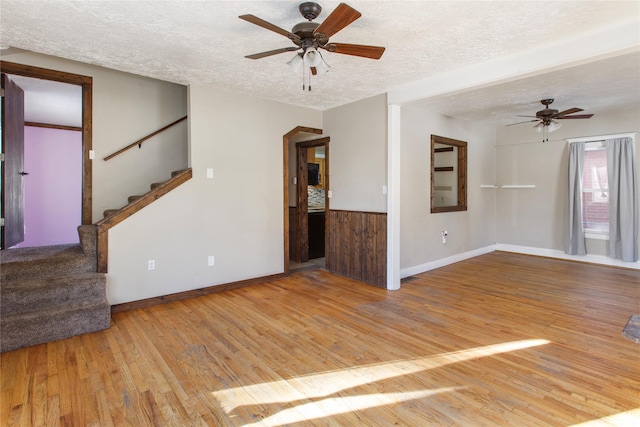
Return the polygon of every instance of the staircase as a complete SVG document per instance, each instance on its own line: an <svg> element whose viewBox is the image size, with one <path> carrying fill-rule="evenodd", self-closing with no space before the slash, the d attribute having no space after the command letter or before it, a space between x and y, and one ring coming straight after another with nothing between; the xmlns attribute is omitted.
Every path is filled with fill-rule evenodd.
<svg viewBox="0 0 640 427"><path fill-rule="evenodd" d="M131 196L123 208L104 211L105 218L92 225L82 225L78 227L80 244L27 248L19 248L0 251L0 352L3 352L109 328L111 307L106 297L106 279L108 243L108 230L192 177L191 168L173 172L171 178L164 182L152 184L150 191L140 196Z"/></svg>
<svg viewBox="0 0 640 427"><path fill-rule="evenodd" d="M4 352L19 348L38 344L109 328L110 324L110 306L106 297L106 275L96 272L96 225L83 225L78 228L80 244L27 248L19 248L1 251L0 265L0 351Z"/></svg>

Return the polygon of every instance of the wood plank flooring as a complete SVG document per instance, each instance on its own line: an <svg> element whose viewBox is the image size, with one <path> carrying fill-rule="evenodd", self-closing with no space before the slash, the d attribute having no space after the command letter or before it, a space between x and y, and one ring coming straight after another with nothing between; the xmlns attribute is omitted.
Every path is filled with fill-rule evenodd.
<svg viewBox="0 0 640 427"><path fill-rule="evenodd" d="M284 426L551 426L640 425L640 345L620 336L629 315L640 313L640 272L501 252L494 252L407 279L399 291L388 291L332 275L323 270L305 271L266 284L115 314L108 330L1 354L0 426Z"/></svg>

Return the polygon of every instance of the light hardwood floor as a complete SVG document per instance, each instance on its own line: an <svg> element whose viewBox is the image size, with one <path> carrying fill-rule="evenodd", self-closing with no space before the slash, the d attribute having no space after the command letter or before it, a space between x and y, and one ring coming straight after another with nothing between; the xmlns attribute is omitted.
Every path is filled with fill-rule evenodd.
<svg viewBox="0 0 640 427"><path fill-rule="evenodd" d="M387 291L332 275L323 270L305 271L273 282L114 315L109 330L1 354L0 425L157 426L439 426L640 425L640 345L620 336L630 314L640 313L640 272L501 252L494 252L407 279L399 291Z"/></svg>

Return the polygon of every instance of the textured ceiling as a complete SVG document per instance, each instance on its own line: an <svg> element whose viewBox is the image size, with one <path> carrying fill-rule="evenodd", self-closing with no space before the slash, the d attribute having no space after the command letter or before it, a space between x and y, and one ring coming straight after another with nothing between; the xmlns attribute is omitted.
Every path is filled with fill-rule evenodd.
<svg viewBox="0 0 640 427"><path fill-rule="evenodd" d="M377 1L347 1L363 16L332 37L330 41L385 46L387 50L379 61L330 53L323 55L332 68L329 73L312 78L313 92L302 92L302 76L291 72L285 63L295 54L291 52L257 60L245 59L245 55L294 45L287 38L239 19L239 15L252 14L287 30L303 20L298 11L298 1L83 1L22 1L2 0L0 12L0 44L43 53L182 84L208 84L281 102L323 110L382 93L400 86L485 61L513 54L637 19L640 14L640 2L634 1ZM515 114L530 114L541 107L537 100L547 97L556 97L556 108L582 107L589 112L623 102L637 105L639 96L638 54L593 64L464 94L430 100L428 107L449 115L468 119L502 121ZM322 0L323 11L316 21L323 21L339 2ZM617 85L602 83L611 80L606 71L618 73Z"/></svg>

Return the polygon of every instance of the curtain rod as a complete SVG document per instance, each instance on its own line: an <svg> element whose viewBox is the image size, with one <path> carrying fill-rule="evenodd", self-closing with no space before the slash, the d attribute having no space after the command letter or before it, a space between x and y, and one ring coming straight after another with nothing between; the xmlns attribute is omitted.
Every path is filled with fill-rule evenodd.
<svg viewBox="0 0 640 427"><path fill-rule="evenodd" d="M588 137L570 138L566 139L568 143L579 142L585 142L589 141L592 142L599 141L603 141L608 139L619 138L629 137L635 140L635 136L637 132L633 132L629 133L625 133L605 135L593 136Z"/></svg>

